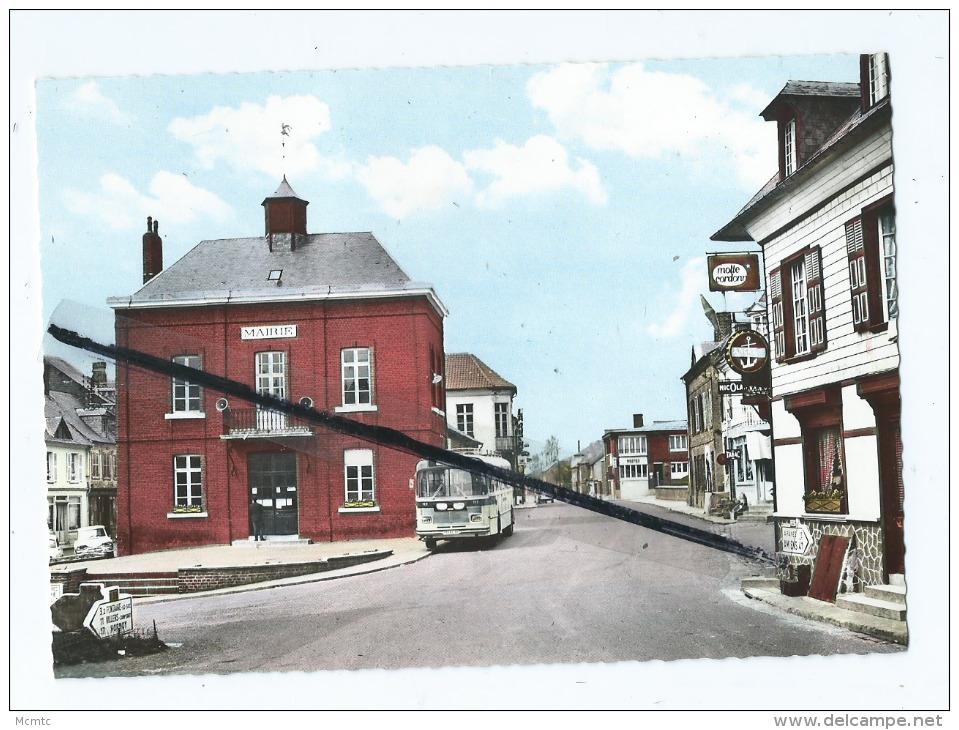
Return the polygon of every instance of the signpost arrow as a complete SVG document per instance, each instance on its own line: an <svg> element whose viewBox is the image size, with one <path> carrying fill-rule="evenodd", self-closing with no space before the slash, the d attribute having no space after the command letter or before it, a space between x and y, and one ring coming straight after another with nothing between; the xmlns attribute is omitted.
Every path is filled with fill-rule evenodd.
<svg viewBox="0 0 959 730"><path fill-rule="evenodd" d="M120 635L132 632L133 628L132 596L126 596L114 601L103 599L94 603L82 624L91 630L100 638L106 638L113 635Z"/></svg>

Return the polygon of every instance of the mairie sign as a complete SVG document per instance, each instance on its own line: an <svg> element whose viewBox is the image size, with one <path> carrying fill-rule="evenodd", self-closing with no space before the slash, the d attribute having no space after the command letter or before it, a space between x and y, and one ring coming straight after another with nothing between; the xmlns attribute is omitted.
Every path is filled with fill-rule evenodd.
<svg viewBox="0 0 959 730"><path fill-rule="evenodd" d="M297 324L285 324L283 325L263 325L245 326L241 327L241 340L247 340L297 338Z"/></svg>
<svg viewBox="0 0 959 730"><path fill-rule="evenodd" d="M802 555L807 554L812 543L811 535L808 530L804 525L782 525L781 530L782 552L793 554Z"/></svg>

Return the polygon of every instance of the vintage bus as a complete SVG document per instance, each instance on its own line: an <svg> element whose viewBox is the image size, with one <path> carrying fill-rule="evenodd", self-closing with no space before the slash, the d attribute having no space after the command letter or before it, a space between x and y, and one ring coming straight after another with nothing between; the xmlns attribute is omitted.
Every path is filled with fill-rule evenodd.
<svg viewBox="0 0 959 730"><path fill-rule="evenodd" d="M451 540L513 534L514 525L511 486L487 476L429 461L420 461L416 468L416 533L431 551L439 540ZM512 467L504 458L491 456L473 456L478 460L507 470Z"/></svg>

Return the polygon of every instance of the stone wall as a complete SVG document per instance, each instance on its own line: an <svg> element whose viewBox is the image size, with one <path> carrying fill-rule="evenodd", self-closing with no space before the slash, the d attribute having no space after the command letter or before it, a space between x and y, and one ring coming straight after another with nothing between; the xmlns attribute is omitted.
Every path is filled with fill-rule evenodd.
<svg viewBox="0 0 959 730"><path fill-rule="evenodd" d="M850 561L854 574L853 586L845 586L846 592L861 592L866 585L884 584L883 571L883 544L881 526L875 523L849 522L822 522L810 520L801 520L812 536L813 543L808 554L803 556L792 555L780 552L778 554L785 557L787 564L814 564L823 535L833 535L850 538ZM781 551L782 546L781 539L777 535L777 551Z"/></svg>

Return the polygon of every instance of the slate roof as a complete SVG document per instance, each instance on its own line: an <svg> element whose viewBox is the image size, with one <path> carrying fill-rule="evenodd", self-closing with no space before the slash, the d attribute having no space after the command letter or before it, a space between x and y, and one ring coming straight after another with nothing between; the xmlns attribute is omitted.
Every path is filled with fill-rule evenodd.
<svg viewBox="0 0 959 730"><path fill-rule="evenodd" d="M688 421L684 419L682 420L674 420L654 421L641 427L637 427L618 429L608 429L605 433L652 433L686 431L688 427Z"/></svg>
<svg viewBox="0 0 959 730"><path fill-rule="evenodd" d="M781 181L778 172L752 197L733 219L709 238L714 241L751 241L752 239L744 225L744 219L754 212L759 210L781 198L835 152L841 151L869 132L884 119L891 115L891 97L887 96L864 112L858 109L828 137L814 154L793 174ZM790 82L771 104L764 110L763 114L773 106L791 84L812 84L816 82ZM859 94L859 84L829 84L821 82L825 86L844 86L857 89L855 96ZM808 96L812 93L811 86L803 88ZM836 95L851 96L850 92Z"/></svg>
<svg viewBox="0 0 959 730"><path fill-rule="evenodd" d="M781 103L785 97L800 97L804 96L819 97L860 98L860 85L856 82L833 82L789 80L779 93L759 115L767 119L774 116L774 111Z"/></svg>
<svg viewBox="0 0 959 730"><path fill-rule="evenodd" d="M295 249L291 251L270 250L267 237L230 238L202 241L180 259L157 275L131 296L109 298L108 303L115 308L188 304L271 301L288 301L359 297L427 295L445 317L445 308L428 285L413 283L370 232L313 234L297 236ZM271 272L282 272L278 281L269 279Z"/></svg>
<svg viewBox="0 0 959 730"><path fill-rule="evenodd" d="M594 464L605 457L605 448L602 440L598 440L591 443L580 452L581 462L590 466Z"/></svg>
<svg viewBox="0 0 959 730"><path fill-rule="evenodd" d="M503 378L474 355L466 353L446 354L446 391L455 390L480 389L507 389L516 392L516 386Z"/></svg>
<svg viewBox="0 0 959 730"><path fill-rule="evenodd" d="M85 446L89 446L95 443L114 443L113 439L100 433L84 422L77 411L83 408L81 401L71 394L56 391L52 391L46 395L44 409L46 421L46 442L51 443ZM67 426L72 436L71 440L66 440L54 437L61 423Z"/></svg>

